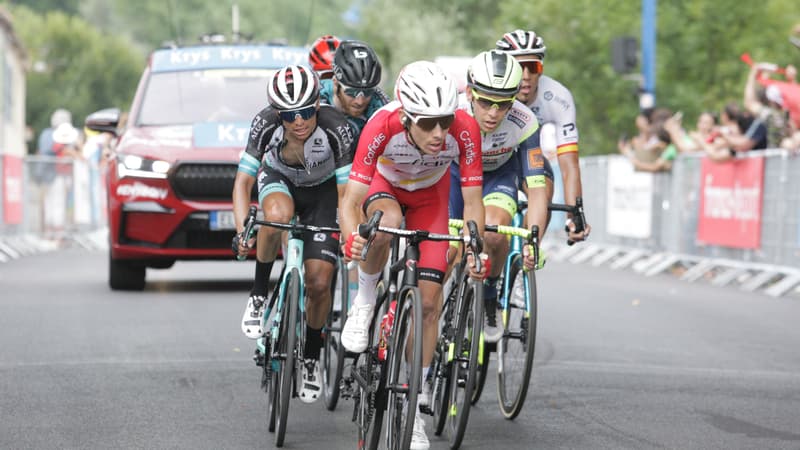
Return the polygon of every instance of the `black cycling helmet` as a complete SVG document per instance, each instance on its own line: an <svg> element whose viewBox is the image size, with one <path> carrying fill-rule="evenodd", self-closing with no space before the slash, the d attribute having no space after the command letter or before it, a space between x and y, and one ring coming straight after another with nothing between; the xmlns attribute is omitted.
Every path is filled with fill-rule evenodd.
<svg viewBox="0 0 800 450"><path fill-rule="evenodd" d="M332 67L334 72L334 76L339 83L351 87L367 89L376 87L381 82L381 65L377 56L373 49L364 42L353 40L343 40L334 55Z"/></svg>

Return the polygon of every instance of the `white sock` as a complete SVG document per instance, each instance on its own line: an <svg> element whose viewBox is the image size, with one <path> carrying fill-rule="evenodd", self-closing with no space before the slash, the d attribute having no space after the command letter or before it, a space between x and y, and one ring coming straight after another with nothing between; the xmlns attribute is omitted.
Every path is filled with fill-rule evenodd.
<svg viewBox="0 0 800 450"><path fill-rule="evenodd" d="M430 370L430 366L426 366L422 368L422 378L423 382L428 379L429 372Z"/></svg>
<svg viewBox="0 0 800 450"><path fill-rule="evenodd" d="M360 267L358 269L358 292L353 301L353 305L363 305L370 304L374 305L376 301L375 294L377 283L381 276L382 272L371 274L364 273Z"/></svg>

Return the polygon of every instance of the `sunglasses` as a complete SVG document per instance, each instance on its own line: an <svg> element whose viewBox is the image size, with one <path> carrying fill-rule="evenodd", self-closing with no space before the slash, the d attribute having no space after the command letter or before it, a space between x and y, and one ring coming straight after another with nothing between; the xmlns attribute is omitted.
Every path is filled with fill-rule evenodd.
<svg viewBox="0 0 800 450"><path fill-rule="evenodd" d="M416 116L406 113L405 113L412 121L415 124L421 129L426 132L433 131L438 124L443 130L449 129L455 120L455 116L454 114L443 116Z"/></svg>
<svg viewBox="0 0 800 450"><path fill-rule="evenodd" d="M375 88L360 88L350 87L340 83L340 86L344 93L349 96L354 98L358 98L359 96L363 96L367 98L371 97L375 92Z"/></svg>
<svg viewBox="0 0 800 450"><path fill-rule="evenodd" d="M311 105L306 107L298 109L290 110L279 110L278 113L280 117L283 121L291 123L295 121L299 117L304 120L308 120L313 117L316 113L316 105Z"/></svg>
<svg viewBox="0 0 800 450"><path fill-rule="evenodd" d="M523 69L528 69L529 73L538 74L543 72L543 62L540 60L528 60L526 61L521 61L519 62Z"/></svg>
<svg viewBox="0 0 800 450"><path fill-rule="evenodd" d="M500 111L503 112L510 109L515 101L515 97L500 100L482 96L474 89L471 91L473 99L477 101L482 108L487 109L495 108Z"/></svg>

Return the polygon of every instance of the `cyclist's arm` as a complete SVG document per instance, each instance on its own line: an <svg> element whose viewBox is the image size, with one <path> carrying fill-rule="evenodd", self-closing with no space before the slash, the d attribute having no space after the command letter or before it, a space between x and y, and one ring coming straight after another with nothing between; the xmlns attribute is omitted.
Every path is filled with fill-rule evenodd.
<svg viewBox="0 0 800 450"><path fill-rule="evenodd" d="M268 108L258 113L252 121L246 148L241 157L235 178L232 196L234 216L237 232L244 231L244 221L247 216L250 204L251 194L263 156L266 151L267 143L277 125L275 118L270 119L270 114L275 115Z"/></svg>
<svg viewBox="0 0 800 450"><path fill-rule="evenodd" d="M339 189L342 194L340 204L340 218L341 240L343 244L347 241L348 237L356 231L359 224L366 222L361 206L369 190L369 185L350 179L344 187ZM357 246L353 249L355 253L360 255L362 240L359 236Z"/></svg>

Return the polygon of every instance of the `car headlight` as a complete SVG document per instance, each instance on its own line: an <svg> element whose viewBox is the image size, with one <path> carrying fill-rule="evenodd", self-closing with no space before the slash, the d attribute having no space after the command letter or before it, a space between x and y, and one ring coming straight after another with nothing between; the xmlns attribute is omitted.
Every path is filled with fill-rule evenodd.
<svg viewBox="0 0 800 450"><path fill-rule="evenodd" d="M127 155L119 154L118 159L117 170L119 178L130 177L165 179L167 178L167 174L171 166L169 162L144 158L134 155Z"/></svg>

